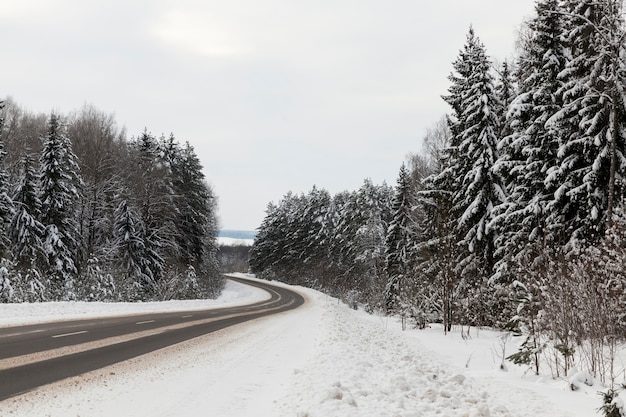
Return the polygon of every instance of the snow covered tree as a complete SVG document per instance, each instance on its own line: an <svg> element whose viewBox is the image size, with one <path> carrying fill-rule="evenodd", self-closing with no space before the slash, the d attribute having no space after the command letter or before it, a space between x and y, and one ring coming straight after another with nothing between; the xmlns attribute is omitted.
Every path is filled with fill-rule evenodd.
<svg viewBox="0 0 626 417"><path fill-rule="evenodd" d="M476 312L485 306L487 295L483 290L493 272L495 257L495 234L490 224L494 217L493 208L505 201L505 190L502 178L493 168L498 156L497 145L500 126L496 111L501 106L496 95L490 61L481 42L470 28L465 47L453 65L457 73L450 76L452 84L445 99L452 107L454 114L450 117L451 145L447 152L443 170L431 184L437 184L450 194L451 211L448 220L453 226L453 240L459 247L455 271L459 279L458 284L465 293L466 318L470 313L475 317L467 320L483 323L488 320L486 311Z"/></svg>
<svg viewBox="0 0 626 417"><path fill-rule="evenodd" d="M426 180L429 185L427 191L432 194L436 189L440 190L439 197L450 197L450 207L452 211L448 213L447 221L453 225L451 231L457 228L461 218L466 209L462 204L462 194L465 186L464 182L471 179L471 177L466 178L472 171L473 160L463 153L468 151L470 137L468 130L472 123L468 118L468 105L476 98L475 94L480 93L479 76L482 71L482 64L488 64L484 49L480 41L475 35L473 28L470 28L464 47L460 52L458 57L453 63L454 72L447 78L452 82L447 95L442 98L452 107L452 114L448 116L448 125L451 133L449 146L444 151L442 158L442 169L434 178ZM458 230L451 238L458 243L463 237L462 231ZM486 103L493 106L493 98L489 98L490 102ZM466 141L465 148L461 148L464 140ZM493 116L488 117L493 124ZM472 132L472 136L476 136L476 132ZM485 62L481 63L482 58Z"/></svg>
<svg viewBox="0 0 626 417"><path fill-rule="evenodd" d="M382 306L385 281L384 277L385 235L390 219L391 188L385 185L377 186L367 179L357 192L343 192L331 198L328 191L315 187L307 194L296 195L290 192L284 196L278 204L270 204L251 251L250 264L251 270L261 276L324 289L339 297L349 297L353 302L364 301L372 306L377 305Z"/></svg>
<svg viewBox="0 0 626 417"><path fill-rule="evenodd" d="M145 246L140 233L141 227L139 217L128 204L127 200L123 199L119 204L115 212L114 239L114 253L118 266L118 270L124 272L121 291L125 293L124 297L130 299L135 299L140 296L141 290L141 286L144 280L144 254Z"/></svg>
<svg viewBox="0 0 626 417"><path fill-rule="evenodd" d="M8 99L6 111L0 111L1 119L7 114L5 128L0 130L0 233L0 258L5 258L0 268L6 268L6 274L2 274L4 288L10 278L12 299L34 301L54 299L151 299L176 296L172 288L193 288L197 296L213 296L221 287L215 244L217 198L205 181L200 163L192 148L180 146L172 136L158 140L146 132L139 138L127 141L123 130L117 129L114 119L89 105L65 118L58 115L33 115ZM16 211L3 221L3 203L12 200L3 197L10 188ZM39 154L39 166L30 158L30 154ZM5 167L9 180L4 182Z"/></svg>
<svg viewBox="0 0 626 417"><path fill-rule="evenodd" d="M451 133L448 124L448 118L444 117L428 130L424 139L424 152L427 158L431 173L420 181L416 195L416 207L418 224L416 234L416 243L411 261L415 264L415 290L420 293L415 295L413 303L415 308L425 316L432 316L443 321L445 332L451 328L455 302L457 277L454 272L457 247L453 238L453 230L454 226L448 217L451 207L451 193L448 189L450 179L441 174L450 155L451 149L450 141Z"/></svg>
<svg viewBox="0 0 626 417"><path fill-rule="evenodd" d="M86 261L86 266L81 273L81 284L77 291L83 300L90 301L116 301L118 293L115 282L112 275L103 268L104 263L97 258L91 257Z"/></svg>
<svg viewBox="0 0 626 417"><path fill-rule="evenodd" d="M494 259L494 236L489 224L493 217L492 209L506 199L501 177L492 169L497 157L497 147L499 127L496 111L499 103L495 94L490 62L483 48L477 48L476 55L472 57L475 68L468 79L468 89L462 103L465 119L465 128L460 134L461 138L458 148L458 157L468 163L459 166L460 170L456 171L462 179L461 189L454 197L453 203L460 216L458 226L462 243L467 246L471 255L462 262L463 267L478 272L479 276L490 277Z"/></svg>
<svg viewBox="0 0 626 417"><path fill-rule="evenodd" d="M548 180L554 183L556 188L555 201L551 208L551 224L563 234L562 241L572 243L577 239L593 243L601 239L612 221L612 214L623 193L623 175L626 164L625 152L626 142L624 132L626 117L624 82L626 78L626 63L624 59L624 39L626 35L622 12L623 2L616 0L590 1L564 1L566 24L566 38L570 46L571 59L559 76L564 84L561 90L564 101L563 109L554 117L555 126L565 134L558 152L559 160L558 168Z"/></svg>
<svg viewBox="0 0 626 417"><path fill-rule="evenodd" d="M323 223L330 206L331 196L327 190L314 186L310 192L304 196L304 207L301 213L300 222L305 227L300 227L300 237L305 243L301 253L301 258L305 267L309 272L309 285L316 286L322 286L328 279L328 254L327 245L321 241L321 231L323 227Z"/></svg>
<svg viewBox="0 0 626 417"><path fill-rule="evenodd" d="M463 211L458 203L465 176L470 171L469 162L461 153L459 148L462 142L464 132L468 126L464 100L467 98L478 63L476 59L480 54L484 55L484 48L474 32L470 27L464 46L453 64L453 71L448 78L451 83L447 95L441 97L452 107L452 113L446 117L450 135L445 147L437 154L435 173L424 180L422 190L418 192L419 205L425 216L420 229L421 238L416 248L418 255L418 267L426 281L422 287L431 289L425 295L433 309L440 310L445 331L450 330L454 321L459 322L458 311L462 288L462 275L458 269L459 261L469 255L468 247L459 246L460 234L458 224Z"/></svg>
<svg viewBox="0 0 626 417"><path fill-rule="evenodd" d="M38 219L41 214L41 202L38 195L36 173L32 157L27 153L22 159L22 167L21 174L13 200L16 208L10 227L10 235L13 253L13 259L19 269L31 268L35 266L42 267L44 251L42 239L45 226Z"/></svg>
<svg viewBox="0 0 626 417"><path fill-rule="evenodd" d="M385 271L388 279L385 291L385 307L389 313L397 307L398 300L406 289L405 281L411 278L408 275L411 267L408 255L415 243L414 238L415 228L413 216L413 209L415 205L415 190L408 171L403 163L400 170L397 185L391 209L393 213L392 219L387 232L385 243Z"/></svg>
<svg viewBox="0 0 626 417"><path fill-rule="evenodd" d="M185 147L181 149L180 155L173 167L175 178L174 182L177 210L180 219L177 223L180 255L184 263L198 268L202 265L212 262L211 258L215 253L215 238L217 223L215 212L215 198L211 189L207 186L200 162L192 147L187 143Z"/></svg>
<svg viewBox="0 0 626 417"><path fill-rule="evenodd" d="M165 158L171 166L176 221L175 222L176 232L175 239L177 247L176 255L181 268L187 271L192 268L199 281L210 287L220 280L216 256L217 249L215 237L217 232L216 199L212 189L206 183L201 164L192 146L187 142L183 148L175 142L172 134L166 144Z"/></svg>
<svg viewBox="0 0 626 417"><path fill-rule="evenodd" d="M142 285L145 297L156 297L157 282L164 277L168 263L175 260L177 247L175 239L175 230L176 208L174 204L174 192L172 182L171 168L157 139L146 131L131 143L131 163L136 164L137 169L130 172L129 185L134 204L138 209L140 233L144 246L142 265Z"/></svg>
<svg viewBox="0 0 626 417"><path fill-rule="evenodd" d="M279 209L278 205L270 202L267 207L265 212L265 216L257 231L253 246L250 253L250 258L249 262L251 271L259 275L264 274L267 278L272 276L271 268L274 261L272 255L275 251L278 244L279 232L278 225L277 213Z"/></svg>
<svg viewBox="0 0 626 417"><path fill-rule="evenodd" d="M4 102L0 100L0 257L7 257L10 251L10 240L7 233L14 211L13 202L9 195L9 180L5 165L5 158L7 154L4 149L4 142L2 138L2 133L4 129Z"/></svg>
<svg viewBox="0 0 626 417"><path fill-rule="evenodd" d="M495 93L498 99L497 102L496 114L499 119L498 123L500 127L500 130L497 137L502 138L511 134L511 127L507 120L506 116L512 102L515 98L517 94L516 84L511 66L508 61L504 61L498 73L498 76L495 88Z"/></svg>
<svg viewBox="0 0 626 417"><path fill-rule="evenodd" d="M378 185L373 184L368 178L357 191L342 196L340 219L337 223L330 251L334 264L340 266L341 281L337 284L344 290L355 290L361 293L361 298L370 301L374 304L382 304L386 280L384 271L385 261L385 239L391 216L391 202L393 198L393 189L386 184Z"/></svg>
<svg viewBox="0 0 626 417"><path fill-rule="evenodd" d="M127 172L130 167L125 163L124 152L125 144L122 139L121 133L116 126L113 116L105 114L91 106L85 106L77 113L71 115L68 119L68 135L72 142L72 147L78 161L83 181L82 193L83 197L76 209L82 249L84 259L97 258L104 262L108 255L109 243L113 230L113 214L116 207L116 201L115 196L119 189L123 187L123 174Z"/></svg>
<svg viewBox="0 0 626 417"><path fill-rule="evenodd" d="M268 214L259 230L251 256L251 265L254 270L271 274L285 280L314 287L319 287L325 285L328 253L324 245L320 243L321 228L330 204L330 194L325 190L315 187L307 194L296 195L289 193L283 197L278 206L270 205L268 209Z"/></svg>
<svg viewBox="0 0 626 417"><path fill-rule="evenodd" d="M305 228L310 225L304 225L300 222L301 218L300 214L305 210L305 195L296 195L290 192L281 199L277 205L270 204L263 222L256 237L254 246L252 250L250 264L253 271L263 276L285 280L292 283L307 284L306 272L303 265L304 249L308 244L303 238L308 234Z"/></svg>
<svg viewBox="0 0 626 417"><path fill-rule="evenodd" d="M560 141L560 132L548 121L563 107L560 91L562 84L558 76L567 63L567 49L562 39L564 20L557 0L543 0L536 4L536 16L528 23L529 35L518 61L518 67L515 75L518 81L518 93L510 105L506 121L511 131L498 145L500 153L494 169L505 178L508 191L508 200L495 208L496 217L492 225L498 232L497 245L500 262L497 269L500 282L510 281L511 269L516 265L526 265L555 240L550 233L555 229L548 225L548 208L554 199L555 184L547 179L557 165L557 152Z"/></svg>
<svg viewBox="0 0 626 417"><path fill-rule="evenodd" d="M52 114L50 118L48 131L40 158L40 179L41 221L45 228L44 233L44 248L48 261L51 292L56 299L71 299L75 297L74 286L74 280L77 273L78 250L77 241L79 235L73 209L79 197L79 190L82 184L78 165L69 140L66 135L60 116Z"/></svg>

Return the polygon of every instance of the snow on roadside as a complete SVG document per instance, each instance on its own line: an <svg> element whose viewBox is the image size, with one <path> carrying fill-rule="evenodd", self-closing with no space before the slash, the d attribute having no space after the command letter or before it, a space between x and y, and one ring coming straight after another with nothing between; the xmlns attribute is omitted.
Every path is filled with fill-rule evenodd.
<svg viewBox="0 0 626 417"><path fill-rule="evenodd" d="M325 335L318 343L319 353L296 381L293 392L284 401L284 415L297 415L302 417L333 416L415 416L432 415L459 416L505 416L510 414L504 403L500 403L464 374L448 368L411 347L402 335L386 329L382 321L377 323L355 314L344 307L332 304L327 307L323 317ZM297 403L297 410L291 407Z"/></svg>
<svg viewBox="0 0 626 417"><path fill-rule="evenodd" d="M215 307L237 306L267 299L269 298L269 294L261 289L241 284L233 281L227 280L221 294L217 299L195 300L176 300L160 302L129 302L125 303L89 302L53 302L31 303L10 303L6 304L0 303L0 327L24 325L59 320L68 320L101 317L101 316L122 315L160 312L197 310Z"/></svg>
<svg viewBox="0 0 626 417"><path fill-rule="evenodd" d="M453 329L452 333L444 335L441 326L433 325L430 329L409 331L407 335L422 351L429 352L450 367L461 369L469 376L474 378L487 387L491 395L506 399L517 412L522 416L557 416L566 415L570 417L596 416L601 405L600 391L607 389L596 381L589 380L590 384L579 384L577 379L582 372L577 374L574 368L569 377L553 379L549 371L545 369L546 374L535 376L529 366L519 366L507 361L501 370L502 358L516 352L523 338L506 338L505 332L483 329L472 329L469 335L461 336L460 329ZM571 391L570 383L579 385L577 391Z"/></svg>
<svg viewBox="0 0 626 417"><path fill-rule="evenodd" d="M502 372L495 352L501 333L485 331L470 340L461 338L459 333L444 335L440 329L402 331L399 323L393 319L368 315L327 299L321 322L322 336L317 342L317 352L304 369L297 373L289 394L280 401L282 416L314 417L331 416L352 417L384 416L403 417L423 416L470 417L570 417L594 416L600 404L597 387L586 392L571 392L562 381L528 379L523 377L523 371Z"/></svg>

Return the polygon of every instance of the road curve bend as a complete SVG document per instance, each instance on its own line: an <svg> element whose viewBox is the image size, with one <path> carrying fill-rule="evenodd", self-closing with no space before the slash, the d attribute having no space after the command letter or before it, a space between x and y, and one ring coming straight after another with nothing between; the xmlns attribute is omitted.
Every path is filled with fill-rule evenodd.
<svg viewBox="0 0 626 417"><path fill-rule="evenodd" d="M57 322L15 327L0 328L0 401L35 389L39 387L111 365L238 324L259 318L295 309L304 303L304 298L297 292L265 282L240 278L227 277L234 281L263 289L270 294L270 299L242 306L201 310L148 314Z"/></svg>

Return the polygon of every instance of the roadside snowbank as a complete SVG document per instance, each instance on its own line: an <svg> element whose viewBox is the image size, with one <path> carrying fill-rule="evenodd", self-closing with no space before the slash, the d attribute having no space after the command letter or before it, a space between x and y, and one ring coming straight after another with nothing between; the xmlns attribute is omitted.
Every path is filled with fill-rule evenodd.
<svg viewBox="0 0 626 417"><path fill-rule="evenodd" d="M501 333L481 330L477 335L474 330L469 338L462 338L460 333L443 334L439 328L402 331L397 320L369 315L350 309L336 300L312 290L297 288L308 299L304 306L294 311L246 323L38 390L0 403L0 415L65 417L69 415L94 416L122 415L136 417L184 416L257 417L387 416L394 417L436 416L463 417L587 417L596 415L600 405L599 386L589 387L585 385L577 392L570 391L567 382L523 375L525 370L509 364L507 372L500 369ZM224 296L235 302L254 299L249 288L230 283Z"/></svg>
<svg viewBox="0 0 626 417"><path fill-rule="evenodd" d="M317 352L304 369L298 371L289 394L281 400L281 416L305 417L340 416L383 416L406 417L420 416L473 417L572 417L593 416L600 405L599 387L572 393L563 381L541 380L523 377L524 369L514 367L508 372L501 371L498 353L501 333L484 331L469 339L463 339L459 333L444 335L441 329L415 330L402 331L397 320L367 315L327 301L321 320L321 336L317 343Z"/></svg>

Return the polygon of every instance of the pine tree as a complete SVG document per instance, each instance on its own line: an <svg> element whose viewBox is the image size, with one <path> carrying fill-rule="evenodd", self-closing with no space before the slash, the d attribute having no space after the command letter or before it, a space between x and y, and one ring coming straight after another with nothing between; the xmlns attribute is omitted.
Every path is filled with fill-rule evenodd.
<svg viewBox="0 0 626 417"><path fill-rule="evenodd" d="M251 271L259 276L263 275L267 277L274 278L274 274L272 270L272 265L275 261L272 256L275 252L278 244L279 233L278 214L279 207L275 204L270 202L267 207L265 212L265 216L257 231L253 246L251 249L249 262Z"/></svg>
<svg viewBox="0 0 626 417"><path fill-rule="evenodd" d="M456 211L449 213L448 221L455 226L466 209L460 205L460 197L463 190L466 175L472 171L472 161L464 155L461 146L467 134L465 133L471 125L468 119L468 97L475 81L480 57L484 55L484 49L480 41L475 35L474 30L470 27L464 47L460 52L458 57L453 63L454 72L447 78L452 82L448 90L449 94L442 98L452 107L452 114L448 116L448 124L451 134L449 147L445 149L442 158L442 170L435 177L427 181L430 187L429 192L438 189L447 193L450 200L451 209ZM455 235L452 240L461 241Z"/></svg>
<svg viewBox="0 0 626 417"><path fill-rule="evenodd" d="M39 176L42 208L41 213L41 222L45 226L44 237L44 249L47 255L51 282L51 291L55 298L71 299L75 297L74 286L74 279L77 273L78 250L77 245L78 232L73 210L74 205L79 196L79 188L82 184L76 158L72 151L71 144L65 133L60 116L52 114L50 118L48 133L44 140L43 150L40 159L41 172Z"/></svg>
<svg viewBox="0 0 626 417"><path fill-rule="evenodd" d="M86 266L81 277L81 283L80 288L78 288L81 299L89 301L111 301L116 300L118 294L114 279L111 274L106 272L102 267L102 263L98 258L90 257L87 262Z"/></svg>
<svg viewBox="0 0 626 417"><path fill-rule="evenodd" d="M470 27L465 44L458 57L453 63L453 71L448 78L451 84L448 90L449 94L442 97L452 108L453 114L448 116L448 123L451 133L451 147L455 147L459 146L461 140L462 134L466 127L466 120L464 105L464 100L471 83L470 79L476 70L476 56L483 47L480 41L476 36L472 27Z"/></svg>

